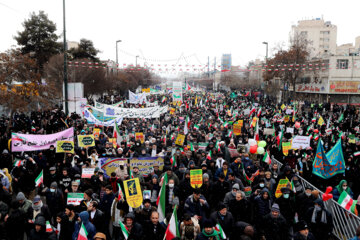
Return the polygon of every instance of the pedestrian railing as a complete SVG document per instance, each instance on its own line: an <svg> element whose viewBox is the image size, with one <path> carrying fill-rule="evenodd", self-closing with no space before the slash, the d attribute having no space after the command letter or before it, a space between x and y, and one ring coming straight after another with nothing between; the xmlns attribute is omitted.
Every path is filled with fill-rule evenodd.
<svg viewBox="0 0 360 240"><path fill-rule="evenodd" d="M350 211L349 211L342 207L337 202L332 199L324 202L325 209L332 213L334 226L333 233L338 239L345 240L352 238L356 235L356 230L360 225L360 218ZM303 178L301 176L297 175L302 185L303 189L308 186L312 187L315 190L319 191L321 197L324 193L323 192ZM283 164L274 158L272 158L272 162L276 162L280 169Z"/></svg>

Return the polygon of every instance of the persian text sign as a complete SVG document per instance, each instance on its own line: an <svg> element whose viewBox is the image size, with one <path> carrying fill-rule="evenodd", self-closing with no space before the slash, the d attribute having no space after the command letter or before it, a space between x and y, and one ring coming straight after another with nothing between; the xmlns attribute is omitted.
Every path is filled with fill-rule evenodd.
<svg viewBox="0 0 360 240"><path fill-rule="evenodd" d="M292 141L292 147L290 148L295 149L301 149L299 148L305 149L309 147L310 147L310 137L308 136L295 136Z"/></svg>
<svg viewBox="0 0 360 240"><path fill-rule="evenodd" d="M160 157L147 157L145 158L132 158L130 161L130 169L133 169L134 166L137 166L139 168L139 172L145 177L149 175L154 170L154 166L159 166L159 169L162 170L164 165L164 159Z"/></svg>
<svg viewBox="0 0 360 240"><path fill-rule="evenodd" d="M81 205L80 204L81 202L84 198L84 193L67 193L67 204L71 204L75 206Z"/></svg>
<svg viewBox="0 0 360 240"><path fill-rule="evenodd" d="M287 186L289 182L289 180L287 179L280 179L276 189L275 196L277 198L278 198L282 195L281 188L286 187L287 187Z"/></svg>
<svg viewBox="0 0 360 240"><path fill-rule="evenodd" d="M124 108L112 107L108 107L104 109L104 115L107 116L117 117L126 118L159 118L161 114L165 113L169 110L167 106L162 107L158 106L154 107L142 108Z"/></svg>
<svg viewBox="0 0 360 240"><path fill-rule="evenodd" d="M51 145L55 146L57 141L73 141L74 133L74 131L72 127L61 132L53 134L44 135L24 134L12 133L12 152L31 151L35 151L49 149Z"/></svg>
<svg viewBox="0 0 360 240"><path fill-rule="evenodd" d="M203 182L202 175L202 169L193 169L191 170L190 171L190 183L192 188L199 188L201 187Z"/></svg>
<svg viewBox="0 0 360 240"><path fill-rule="evenodd" d="M329 91L330 93L345 94L359 94L360 92L360 81L330 81L330 87Z"/></svg>

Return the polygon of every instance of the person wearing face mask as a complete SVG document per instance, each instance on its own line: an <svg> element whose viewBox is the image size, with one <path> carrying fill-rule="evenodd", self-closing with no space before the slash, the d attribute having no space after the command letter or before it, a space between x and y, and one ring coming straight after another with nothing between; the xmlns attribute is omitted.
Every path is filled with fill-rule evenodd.
<svg viewBox="0 0 360 240"><path fill-rule="evenodd" d="M268 189L264 188L262 191L258 190L254 191L256 192L252 194L250 198L250 202L254 202L254 211L256 223L256 225L260 225L261 224L261 220L266 214L270 213L271 206L272 202L269 191Z"/></svg>
<svg viewBox="0 0 360 240"><path fill-rule="evenodd" d="M352 198L353 198L353 194L352 190L348 186L348 184L346 180L341 180L339 184L336 186L332 192L333 196L333 198L335 201L339 201L338 200L343 191L347 192L350 196Z"/></svg>
<svg viewBox="0 0 360 240"><path fill-rule="evenodd" d="M190 170L186 170L184 174L184 179L180 182L179 187L179 199L181 203L182 205L186 199L192 192L192 188L190 182Z"/></svg>
<svg viewBox="0 0 360 240"><path fill-rule="evenodd" d="M214 223L219 223L226 235L227 236L231 236L234 223L234 221L232 213L227 210L227 206L222 202L221 201L218 205L217 211L212 213L210 216L210 220L211 218Z"/></svg>
<svg viewBox="0 0 360 240"><path fill-rule="evenodd" d="M306 186L305 188L305 192L301 193L298 195L296 195L296 199L295 200L297 204L296 205L296 210L299 215L300 220L301 219L304 219L306 211L310 208L314 206L315 197L312 193L313 188L309 186Z"/></svg>
<svg viewBox="0 0 360 240"><path fill-rule="evenodd" d="M165 203L165 207L167 212L171 212L172 204L174 199L179 197L179 189L176 185L175 187L175 183L173 179L169 179L168 181L168 185L166 187Z"/></svg>
<svg viewBox="0 0 360 240"><path fill-rule="evenodd" d="M333 218L331 213L324 208L324 204L322 200L319 198L314 201L314 206L307 211L305 215L305 221L308 223L310 228L316 239L328 239L331 237L334 225L333 224Z"/></svg>
<svg viewBox="0 0 360 240"><path fill-rule="evenodd" d="M286 187L282 187L281 190L282 195L274 201L280 206L281 212L283 216L289 224L291 224L295 216L295 206L294 197L290 189Z"/></svg>
<svg viewBox="0 0 360 240"><path fill-rule="evenodd" d="M175 170L174 174L175 173L180 181L182 181L183 180L186 169L185 165L182 163L178 166L180 167L176 170Z"/></svg>
<svg viewBox="0 0 360 240"><path fill-rule="evenodd" d="M285 219L280 212L280 209L278 204L274 203L271 208L271 212L268 214L264 216L261 226L257 227L260 232L260 236L263 237L268 240L283 240L290 239L290 235L287 221Z"/></svg>
<svg viewBox="0 0 360 240"><path fill-rule="evenodd" d="M43 191L45 195L47 204L48 204L52 219L53 217L55 221L56 219L56 214L63 210L63 205L64 199L62 191L58 188L58 184L56 182L52 182L50 186L50 188L45 188Z"/></svg>

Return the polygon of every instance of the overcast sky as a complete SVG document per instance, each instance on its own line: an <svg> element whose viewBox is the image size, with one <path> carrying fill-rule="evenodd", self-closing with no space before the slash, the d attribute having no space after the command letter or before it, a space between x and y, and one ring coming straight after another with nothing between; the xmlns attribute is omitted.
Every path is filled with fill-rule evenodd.
<svg viewBox="0 0 360 240"><path fill-rule="evenodd" d="M138 63L143 64L146 57L148 64L175 64L181 55L188 56L187 60L189 64L206 64L208 55L213 60L215 56L219 64L222 53L232 53L233 65L245 65L248 61L265 57L265 46L262 42L269 41L269 55L275 46L282 42L287 43L291 26L299 20L323 17L325 21L330 21L338 27L337 44L354 43L355 37L360 35L360 12L360 0L335 1L311 0L294 1L282 0L267 1L263 0L253 1L229 0L216 1L212 0L129 0L125 1L107 0L103 1L87 0L66 0L66 17L67 37L68 41L78 41L82 38L91 39L94 43L95 47L101 51L100 57L104 60L109 59L115 60L115 40L123 40L119 45L119 63L131 64L135 62L135 55L141 56ZM57 33L61 34L63 29L62 0L0 0L0 23L1 27L0 52L10 48L17 43L13 39L17 32L23 30L21 23L29 17L30 12L42 10L48 14L49 19L55 22L58 29ZM183 59L177 64L186 64Z"/></svg>

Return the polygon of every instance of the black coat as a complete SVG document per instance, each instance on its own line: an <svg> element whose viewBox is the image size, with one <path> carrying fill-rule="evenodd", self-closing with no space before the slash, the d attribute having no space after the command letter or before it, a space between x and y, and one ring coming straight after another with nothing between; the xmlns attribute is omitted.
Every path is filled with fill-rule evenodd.
<svg viewBox="0 0 360 240"><path fill-rule="evenodd" d="M151 223L146 224L145 226L143 235L144 239L159 240L163 240L164 236L166 230L163 225L159 223L156 225L150 222Z"/></svg>
<svg viewBox="0 0 360 240"><path fill-rule="evenodd" d="M242 199L239 201L235 200L237 199L231 199L229 205L229 210L232 214L234 219L234 222L240 221L247 222L251 222L251 209L250 204L247 199Z"/></svg>
<svg viewBox="0 0 360 240"><path fill-rule="evenodd" d="M221 216L221 215L218 211L211 213L210 217L214 223L219 223L227 236L231 236L232 234L233 227L234 223L234 220L232 215L231 212L227 212L225 216Z"/></svg>
<svg viewBox="0 0 360 240"><path fill-rule="evenodd" d="M143 232L142 226L139 224L135 222L134 221L133 226L130 232L127 240L142 240ZM121 233L119 239L117 240L123 240L125 239L123 233Z"/></svg>
<svg viewBox="0 0 360 240"><path fill-rule="evenodd" d="M259 228L262 236L265 236L266 240L286 240L290 239L288 226L286 221L284 217L280 215L280 216L276 218L272 218L272 217L271 213L265 216L262 222L262 224Z"/></svg>
<svg viewBox="0 0 360 240"><path fill-rule="evenodd" d="M95 227L97 232L101 232L104 233L106 229L105 224L105 216L103 212L100 210L98 209L97 208L93 219L91 219L91 212L89 212L89 220Z"/></svg>
<svg viewBox="0 0 360 240"><path fill-rule="evenodd" d="M6 229L9 239L19 239L17 240L23 239L23 237L25 230L26 218L26 214L22 209L18 208L18 209L13 210L11 214L9 216L5 224Z"/></svg>

